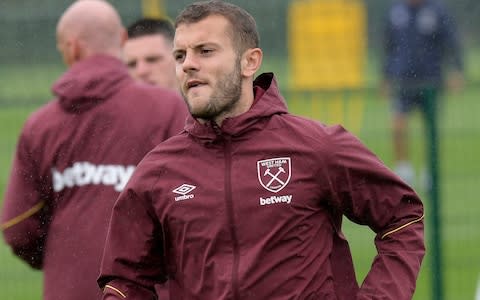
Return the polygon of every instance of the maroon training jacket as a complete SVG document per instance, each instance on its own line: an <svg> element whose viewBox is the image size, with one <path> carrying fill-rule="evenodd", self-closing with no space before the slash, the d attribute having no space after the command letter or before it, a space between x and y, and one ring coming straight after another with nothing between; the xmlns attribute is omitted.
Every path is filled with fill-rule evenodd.
<svg viewBox="0 0 480 300"><path fill-rule="evenodd" d="M211 124L203 125L192 119L188 121L185 132L159 145L143 159L114 206L98 284L105 290L104 299L153 300L153 285L165 276L170 277L170 299L235 299L283 300L374 299L411 300L424 251L423 220L423 206L417 195L352 135L339 126L328 127L313 121L289 114L279 93L272 74L262 74L255 82L255 102L248 112L224 121L221 128ZM376 234L375 243L378 250L370 272L360 288L356 282L349 248L341 232L342 214L359 224L368 225Z"/></svg>
<svg viewBox="0 0 480 300"><path fill-rule="evenodd" d="M102 296L96 282L112 207L135 167L145 154L161 142L183 130L188 112L184 102L175 92L137 84L129 77L127 69L119 59L106 56L95 56L72 66L52 87L57 99L47 104L29 117L19 139L1 216L4 237L15 253L33 267L44 271L44 300L98 299Z"/></svg>

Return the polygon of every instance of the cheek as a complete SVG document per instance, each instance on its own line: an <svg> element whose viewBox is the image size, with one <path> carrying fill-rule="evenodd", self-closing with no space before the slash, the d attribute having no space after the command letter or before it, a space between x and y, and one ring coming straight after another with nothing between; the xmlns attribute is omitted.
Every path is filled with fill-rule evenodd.
<svg viewBox="0 0 480 300"><path fill-rule="evenodd" d="M175 65L169 60L163 60L157 63L157 65L158 69L162 70L163 73L167 73L169 70L173 70L175 67Z"/></svg>
<svg viewBox="0 0 480 300"><path fill-rule="evenodd" d="M176 64L175 67L175 73L177 80L182 81L183 81L185 76L185 72L183 72L183 69L181 65L180 64Z"/></svg>

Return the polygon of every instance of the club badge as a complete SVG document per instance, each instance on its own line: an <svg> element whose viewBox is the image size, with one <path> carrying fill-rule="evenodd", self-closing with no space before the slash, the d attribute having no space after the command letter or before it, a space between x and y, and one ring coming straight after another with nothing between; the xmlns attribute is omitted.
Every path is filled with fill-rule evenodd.
<svg viewBox="0 0 480 300"><path fill-rule="evenodd" d="M290 157L284 157L280 158L275 158L257 161L257 173L260 184L267 190L276 193L283 189L288 183L291 177L291 161Z"/></svg>

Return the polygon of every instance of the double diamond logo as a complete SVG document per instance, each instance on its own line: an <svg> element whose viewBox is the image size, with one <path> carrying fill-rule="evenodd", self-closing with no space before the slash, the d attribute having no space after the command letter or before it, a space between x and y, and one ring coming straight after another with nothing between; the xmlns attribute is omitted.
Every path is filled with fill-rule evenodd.
<svg viewBox="0 0 480 300"><path fill-rule="evenodd" d="M186 184L182 184L182 185L173 190L173 192L179 194L184 195L189 193L195 189L197 187L192 185Z"/></svg>
<svg viewBox="0 0 480 300"><path fill-rule="evenodd" d="M192 194L188 194L190 193L197 187L192 185L186 184L182 184L182 185L176 188L171 192L173 192L182 196L179 196L175 197L175 201L187 200L188 199L194 198L194 195Z"/></svg>

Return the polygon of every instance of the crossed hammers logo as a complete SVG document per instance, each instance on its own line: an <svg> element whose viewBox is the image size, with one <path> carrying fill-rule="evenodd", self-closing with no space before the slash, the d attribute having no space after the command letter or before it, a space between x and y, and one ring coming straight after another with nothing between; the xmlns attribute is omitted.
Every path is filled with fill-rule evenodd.
<svg viewBox="0 0 480 300"><path fill-rule="evenodd" d="M280 184L285 185L285 182L284 182L280 179L278 177L281 173L285 173L285 170L282 168L284 167L279 167L277 173L275 174L273 174L270 172L270 168L267 168L264 174L264 176L268 175L272 177L268 183L265 185L268 187L275 181L279 182Z"/></svg>
<svg viewBox="0 0 480 300"><path fill-rule="evenodd" d="M291 175L291 161L290 157L276 157L278 158L273 158L262 160L257 161L257 175L260 185L270 192L278 193L281 190L289 183Z"/></svg>

